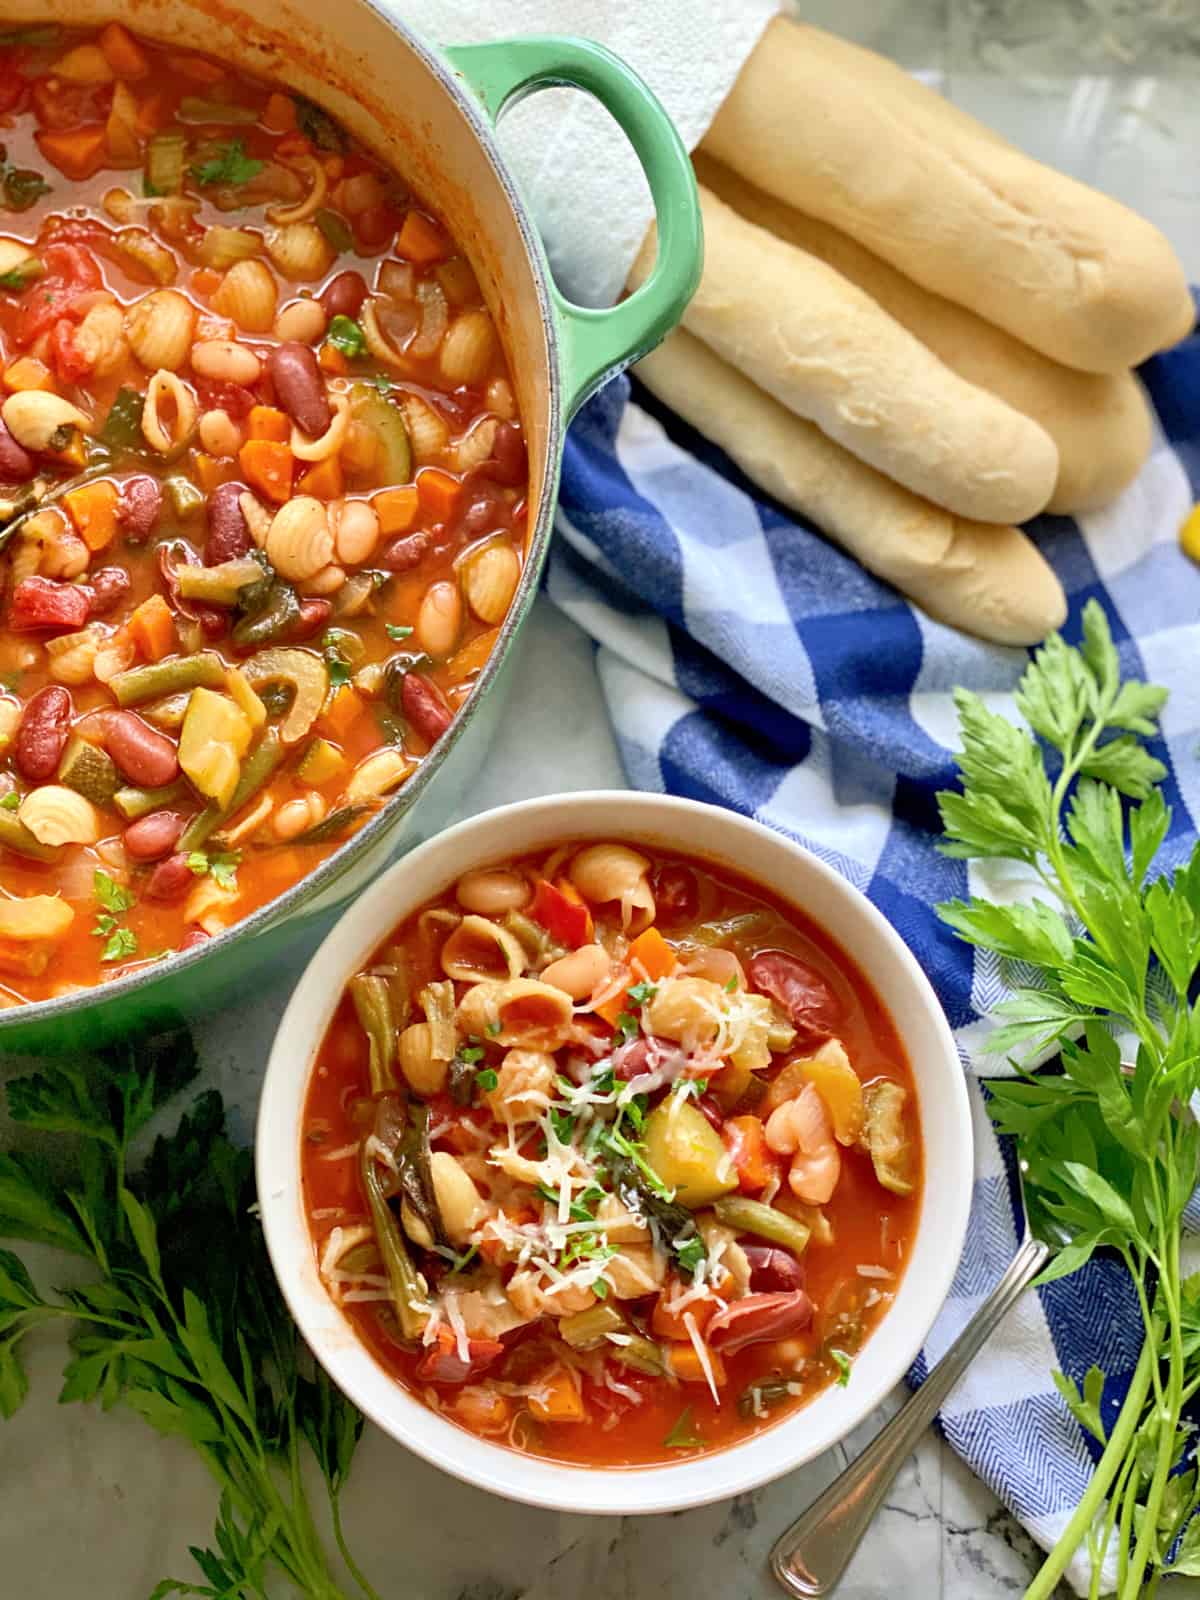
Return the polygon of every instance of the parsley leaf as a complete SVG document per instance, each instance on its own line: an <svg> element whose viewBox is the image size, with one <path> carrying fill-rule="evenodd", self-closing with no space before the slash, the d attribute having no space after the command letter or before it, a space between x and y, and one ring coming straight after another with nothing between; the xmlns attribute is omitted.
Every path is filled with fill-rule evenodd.
<svg viewBox="0 0 1200 1600"><path fill-rule="evenodd" d="M340 314L332 318L328 327L327 338L330 343L345 356L352 359L361 357L367 353L367 343L365 334L358 322L348 316Z"/></svg>
<svg viewBox="0 0 1200 1600"><path fill-rule="evenodd" d="M707 1248L702 1237L696 1233L683 1238L677 1238L672 1241L672 1250L681 1267L694 1276L707 1255Z"/></svg>
<svg viewBox="0 0 1200 1600"><path fill-rule="evenodd" d="M658 992L657 985L643 981L629 988L626 992L626 1000L639 1007L653 999Z"/></svg>
<svg viewBox="0 0 1200 1600"><path fill-rule="evenodd" d="M487 1093L494 1091L498 1085L498 1074L495 1069L487 1068L481 1070L475 1074L475 1082L481 1091Z"/></svg>
<svg viewBox="0 0 1200 1600"><path fill-rule="evenodd" d="M565 1110L553 1105L549 1110L548 1117L555 1136L562 1144L570 1144L576 1124L576 1118Z"/></svg>
<svg viewBox="0 0 1200 1600"><path fill-rule="evenodd" d="M188 853L187 864L190 870L197 876L210 875L221 888L231 891L237 887L237 869L241 861L241 853L236 851L211 854L202 850L196 850Z"/></svg>
<svg viewBox="0 0 1200 1600"><path fill-rule="evenodd" d="M137 949L137 938L131 930L122 926L112 924L112 918L100 917L93 932L96 936L107 937L100 958L103 963L111 963L122 960L134 954Z"/></svg>
<svg viewBox="0 0 1200 1600"><path fill-rule="evenodd" d="M401 641L411 636L415 630L410 626L391 623L386 623L385 629L389 637L395 641ZM491 1025L499 1032L500 1024Z"/></svg>
<svg viewBox="0 0 1200 1600"><path fill-rule="evenodd" d="M621 1044L626 1043L638 1035L640 1028L639 1020L631 1012L623 1011L617 1017L616 1030Z"/></svg>
<svg viewBox="0 0 1200 1600"><path fill-rule="evenodd" d="M498 1020L487 1024L485 1030L486 1034L490 1037L496 1037L502 1030L502 1023Z"/></svg>
<svg viewBox="0 0 1200 1600"><path fill-rule="evenodd" d="M702 1447L706 1442L695 1427L692 1406L687 1406L683 1410L670 1430L663 1440L663 1447L671 1449L689 1449Z"/></svg>
<svg viewBox="0 0 1200 1600"><path fill-rule="evenodd" d="M460 1048L457 1052L458 1058L468 1065L473 1065L484 1058L484 1050L482 1046L468 1046Z"/></svg>
<svg viewBox="0 0 1200 1600"><path fill-rule="evenodd" d="M21 795L15 790L11 790L0 797L0 808L10 811L15 811L19 809L21 802Z"/></svg>
<svg viewBox="0 0 1200 1600"><path fill-rule="evenodd" d="M852 1368L852 1361L849 1355L840 1349L831 1347L828 1350L828 1355L838 1369L837 1385L844 1388L848 1386Z"/></svg>
<svg viewBox="0 0 1200 1600"><path fill-rule="evenodd" d="M108 873L101 869L96 869L93 875L93 892L98 903L115 916L123 913L131 908L135 903L134 895L115 881Z"/></svg>
<svg viewBox="0 0 1200 1600"><path fill-rule="evenodd" d="M338 634L331 630L325 633L322 638L322 649L328 672L330 689L336 689L350 682L352 674L351 664L343 652Z"/></svg>
<svg viewBox="0 0 1200 1600"><path fill-rule="evenodd" d="M198 184L203 187L223 185L241 186L247 183L263 169L263 161L246 155L243 139L236 138L223 145L217 145L211 158L199 164L193 164L189 170Z"/></svg>
<svg viewBox="0 0 1200 1600"><path fill-rule="evenodd" d="M737 975L733 974L726 982L723 987L726 993L732 994L736 992L739 986Z"/></svg>

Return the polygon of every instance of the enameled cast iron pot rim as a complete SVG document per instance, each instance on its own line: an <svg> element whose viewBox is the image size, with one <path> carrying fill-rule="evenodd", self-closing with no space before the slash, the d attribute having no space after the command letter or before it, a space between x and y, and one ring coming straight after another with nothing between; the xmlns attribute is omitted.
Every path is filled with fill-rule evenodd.
<svg viewBox="0 0 1200 1600"><path fill-rule="evenodd" d="M228 951L285 921L344 874L397 824L398 815L417 806L460 739L466 736L507 656L536 595L552 532L566 423L592 391L659 341L677 320L699 281L702 249L697 194L689 159L666 113L642 80L615 55L591 41L544 35L448 49L440 55L389 11L368 0L356 0L394 31L452 99L482 148L518 225L546 337L547 440L537 504L539 508L516 596L469 699L408 784L345 844L284 892L204 944L162 963L61 996L0 1010L0 1038L48 1028L111 1001L121 1003ZM580 87L596 95L628 133L649 179L660 230L660 257L652 278L638 293L611 310L592 311L571 304L555 288L539 235L497 146L493 123L508 104L540 88L559 85Z"/></svg>
<svg viewBox="0 0 1200 1600"><path fill-rule="evenodd" d="M256 1142L257 1188L267 1247L285 1298L310 1348L350 1399L393 1438L445 1471L506 1498L561 1511L624 1515L682 1510L743 1493L784 1475L840 1441L884 1399L915 1359L951 1286L965 1234L973 1184L972 1119L961 1062L942 1008L917 960L885 918L846 878L785 836L725 809L652 793L592 791L520 802L469 819L411 851L346 912L313 957L295 990L276 1035L260 1100ZM434 1413L387 1375L355 1333L320 1281L302 1200L301 1165L303 1110L316 1053L348 979L406 915L453 883L462 872L563 840L607 838L705 856L804 905L861 966L878 991L906 1047L916 1082L925 1158L924 1187L912 1252L895 1301L859 1354L848 1388L827 1388L804 1408L745 1442L693 1460L647 1467L589 1468L529 1457L471 1434Z"/></svg>

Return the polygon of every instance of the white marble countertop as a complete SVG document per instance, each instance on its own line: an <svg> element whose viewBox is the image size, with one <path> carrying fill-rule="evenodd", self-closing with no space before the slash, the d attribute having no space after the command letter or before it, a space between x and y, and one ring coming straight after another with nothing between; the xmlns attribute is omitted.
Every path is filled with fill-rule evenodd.
<svg viewBox="0 0 1200 1600"><path fill-rule="evenodd" d="M1194 277L1200 275L1200 171L1194 159L1200 125L1200 11L1192 0L799 0L803 16L937 75L951 96L1029 149L1135 204L1168 232ZM386 1600L650 1600L772 1596L763 1561L774 1537L843 1465L843 1449L751 1497L666 1519L593 1519L540 1512L502 1502L457 1483L368 1429L345 1504L350 1541ZM0 1593L40 1600L141 1600L165 1574L193 1577L186 1546L210 1538L214 1505L210 1482L187 1448L158 1438L128 1414L54 1405L62 1350L51 1336L31 1346L33 1393L24 1410L0 1432L3 1485L0 1508ZM930 1435L905 1468L840 1590L845 1600L996 1600L1021 1592L1036 1565L1030 1541L937 1437ZM525 634L512 702L470 809L557 789L624 785L587 641L542 599ZM290 983L282 972L253 999L213 1020L201 1039L206 1069L227 1095L241 1132L248 1134L262 1065ZM1180 1583L1166 1591L1175 1600L1200 1590Z"/></svg>

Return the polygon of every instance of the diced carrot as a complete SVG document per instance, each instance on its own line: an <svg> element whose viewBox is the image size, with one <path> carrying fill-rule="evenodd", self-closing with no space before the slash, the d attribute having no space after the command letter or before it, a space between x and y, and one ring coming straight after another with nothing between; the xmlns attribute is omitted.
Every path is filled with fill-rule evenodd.
<svg viewBox="0 0 1200 1600"><path fill-rule="evenodd" d="M721 1127L721 1136L736 1169L740 1190L745 1193L758 1193L779 1175L779 1163L766 1145L764 1125L757 1116L743 1115L727 1119Z"/></svg>
<svg viewBox="0 0 1200 1600"><path fill-rule="evenodd" d="M412 261L423 264L442 260L449 252L448 242L442 230L421 212L410 209L407 213L395 241L395 248L398 255Z"/></svg>
<svg viewBox="0 0 1200 1600"><path fill-rule="evenodd" d="M75 180L86 180L103 168L107 157L106 132L104 124L90 124L67 130L40 130L34 136L44 158L68 177Z"/></svg>
<svg viewBox="0 0 1200 1600"><path fill-rule="evenodd" d="M322 165L329 181L334 183L344 176L345 163L344 158L337 154L327 154L322 159Z"/></svg>
<svg viewBox="0 0 1200 1600"><path fill-rule="evenodd" d="M311 154L313 147L306 135L295 129L279 140L275 150L278 155L286 157L306 155Z"/></svg>
<svg viewBox="0 0 1200 1600"><path fill-rule="evenodd" d="M331 455L316 463L303 474L298 483L298 492L325 500L330 500L341 496L344 491L344 475L337 455Z"/></svg>
<svg viewBox="0 0 1200 1600"><path fill-rule="evenodd" d="M430 521L444 523L452 517L464 487L460 480L437 468L422 468L417 475L416 484L421 509Z"/></svg>
<svg viewBox="0 0 1200 1600"><path fill-rule="evenodd" d="M450 659L446 666L446 674L452 683L459 684L482 669L490 655L498 637L499 629L490 629L472 639Z"/></svg>
<svg viewBox="0 0 1200 1600"><path fill-rule="evenodd" d="M570 948L577 948L591 941L595 929L590 912L571 885L562 880L556 885L540 878L529 914L560 943Z"/></svg>
<svg viewBox="0 0 1200 1600"><path fill-rule="evenodd" d="M708 1383L707 1375L696 1349L690 1341L671 1343L666 1348L666 1357L668 1368L683 1383ZM727 1376L723 1362L718 1352L706 1350L715 1385L720 1388L727 1382Z"/></svg>
<svg viewBox="0 0 1200 1600"><path fill-rule="evenodd" d="M174 617L164 598L156 594L141 602L130 616L125 626L139 653L146 661L155 662L170 654L177 644Z"/></svg>
<svg viewBox="0 0 1200 1600"><path fill-rule="evenodd" d="M289 96L273 91L269 97L264 111L262 120L265 127L275 133L287 133L296 127L295 104Z"/></svg>
<svg viewBox="0 0 1200 1600"><path fill-rule="evenodd" d="M12 392L30 390L55 390L55 381L47 366L42 362L32 357L21 357L9 365L5 370L3 376L5 386Z"/></svg>
<svg viewBox="0 0 1200 1600"><path fill-rule="evenodd" d="M511 1419L512 1409L509 1399L488 1386L481 1385L464 1388L455 1398L453 1409L460 1421L467 1427L482 1433L495 1433L505 1428Z"/></svg>
<svg viewBox="0 0 1200 1600"><path fill-rule="evenodd" d="M322 731L340 739L359 718L365 709L362 699L351 685L343 684L333 691L327 700L319 718L319 725Z"/></svg>
<svg viewBox="0 0 1200 1600"><path fill-rule="evenodd" d="M104 479L82 486L67 493L62 499L76 529L90 550L97 551L105 549L115 536L117 529L116 510L119 496L115 485Z"/></svg>
<svg viewBox="0 0 1200 1600"><path fill-rule="evenodd" d="M254 405L247 416L247 437L252 440L264 440L285 443L290 439L291 427L290 421L286 413L275 407L263 405Z"/></svg>
<svg viewBox="0 0 1200 1600"><path fill-rule="evenodd" d="M647 928L633 940L629 947L626 959L631 968L644 971L648 979L656 981L669 975L677 965L676 952L654 926Z"/></svg>
<svg viewBox="0 0 1200 1600"><path fill-rule="evenodd" d="M412 526L418 510L418 492L415 485L404 485L383 490L373 496L372 505L379 518L381 534L388 535L404 532Z"/></svg>
<svg viewBox="0 0 1200 1600"><path fill-rule="evenodd" d="M222 274L212 268L202 267L193 272L191 280L191 286L196 292L206 296L211 296L220 285L223 280Z"/></svg>
<svg viewBox="0 0 1200 1600"><path fill-rule="evenodd" d="M688 1329L683 1320L684 1311L692 1316L698 1332L702 1334L718 1309L716 1297L709 1296L693 1299L681 1310L672 1309L667 1301L680 1293L683 1285L675 1279L659 1296L655 1303L651 1318L651 1331L657 1339L684 1343L690 1348Z"/></svg>
<svg viewBox="0 0 1200 1600"><path fill-rule="evenodd" d="M278 504L282 504L290 498L292 485L293 454L286 444L262 438L250 438L239 450L239 460L243 473L250 485Z"/></svg>
<svg viewBox="0 0 1200 1600"><path fill-rule="evenodd" d="M544 1422L577 1422L585 1420L587 1415L580 1391L574 1378L565 1368L557 1367L531 1387L529 1406L535 1417Z"/></svg>
<svg viewBox="0 0 1200 1600"><path fill-rule="evenodd" d="M160 128L164 119L164 96L158 92L153 92L143 97L139 102L136 117L136 129L143 138L148 137Z"/></svg>
<svg viewBox="0 0 1200 1600"><path fill-rule="evenodd" d="M148 60L142 48L120 23L112 21L99 34L98 44L113 73L119 78L131 80L146 76L150 69Z"/></svg>
<svg viewBox="0 0 1200 1600"><path fill-rule="evenodd" d="M327 339L320 347L318 353L318 364L322 370L333 375L344 376L349 370L349 363L345 354Z"/></svg>
<svg viewBox="0 0 1200 1600"><path fill-rule="evenodd" d="M0 942L0 971L26 977L38 977L44 972L49 962L52 947L47 941L24 941L2 938Z"/></svg>
<svg viewBox="0 0 1200 1600"><path fill-rule="evenodd" d="M195 452L193 456L193 471L200 487L207 495L228 478L225 463L203 452Z"/></svg>
<svg viewBox="0 0 1200 1600"><path fill-rule="evenodd" d="M226 76L225 69L216 63L197 55L185 54L173 54L168 57L168 65L178 73L194 82L209 85L219 82Z"/></svg>

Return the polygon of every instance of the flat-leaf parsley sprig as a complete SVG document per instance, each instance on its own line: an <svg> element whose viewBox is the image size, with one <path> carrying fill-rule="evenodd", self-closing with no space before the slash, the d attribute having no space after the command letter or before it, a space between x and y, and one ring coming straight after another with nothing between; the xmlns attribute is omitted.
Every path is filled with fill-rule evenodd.
<svg viewBox="0 0 1200 1600"><path fill-rule="evenodd" d="M1093 1369L1082 1392L1060 1373L1054 1378L1076 1417L1103 1449L1079 1507L1030 1588L1026 1600L1044 1600L1082 1544L1091 1554L1093 1597L1100 1593L1105 1558L1115 1559L1121 1600L1152 1595L1165 1574L1200 1573L1200 1526L1193 1430L1183 1412L1200 1388L1200 1277L1185 1278L1181 1265L1182 1215L1200 1178L1200 1128L1187 1108L1200 1083L1200 1003L1192 1000L1200 958L1200 845L1174 873L1153 874L1172 819L1160 786L1167 769L1141 742L1155 736L1166 690L1122 676L1105 614L1094 599L1084 610L1082 643L1076 649L1056 634L1034 655L1015 697L1024 728L992 711L970 691L957 691L962 791L939 795L949 856L1019 860L1035 872L1050 898L1001 907L976 897L938 908L963 939L1035 969L1038 981L1016 989L999 1007L992 1048L1031 1060L1057 1044L1062 1052L1057 1068L992 1083L991 1112L1001 1132L1016 1136L1034 1228L1057 1247L1043 1281L1077 1271L1099 1248L1117 1254L1133 1280L1144 1325L1144 1347L1118 1417L1106 1431L1099 1406L1105 1375ZM1136 1039L1133 1063L1124 1063L1115 1033Z"/></svg>

